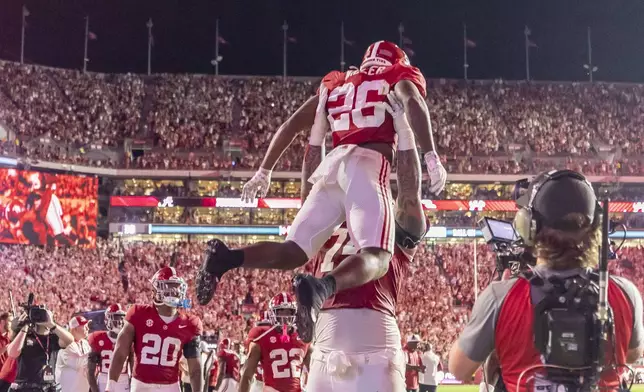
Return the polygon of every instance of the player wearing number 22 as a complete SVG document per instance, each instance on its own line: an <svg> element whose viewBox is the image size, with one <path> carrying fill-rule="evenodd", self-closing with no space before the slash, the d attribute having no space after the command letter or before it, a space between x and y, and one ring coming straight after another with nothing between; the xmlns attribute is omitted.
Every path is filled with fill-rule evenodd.
<svg viewBox="0 0 644 392"><path fill-rule="evenodd" d="M198 317L179 312L177 308L186 306L186 295L187 285L183 279L177 276L173 267L164 267L157 272L151 280L154 290L154 305L134 305L127 312L124 326L118 337L110 371L107 392L113 392L112 386L119 377L131 346L134 346L134 362L131 388L131 392L180 392L179 377L179 360L182 354L187 360L191 386L193 391L202 391L203 385L199 348L200 336L202 332L202 323Z"/></svg>
<svg viewBox="0 0 644 392"><path fill-rule="evenodd" d="M242 200L251 201L258 195L263 198L269 189L271 171L278 159L300 131L310 127L311 133L304 166L312 164L307 159L315 149L319 163L321 147L330 128L334 148L311 175L304 177L313 187L294 220L283 243L262 242L240 249L230 250L219 240L210 241L207 258L198 276L197 297L202 305L209 301L221 276L227 271L235 267L293 269L304 264L317 253L340 225L346 221L348 234L358 251L344 260L343 265L319 280L310 276L297 275L293 283L298 306L296 324L301 337L306 343L313 340L313 320L323 301L334 293L359 286L382 277L394 252L394 215L390 181L391 164L396 147L399 151L416 149L414 134L424 152L430 179L430 191L437 195L446 183L446 173L435 150L428 107L425 102L426 82L420 71L411 65L404 51L391 42L378 41L367 48L361 67L344 72L332 71L323 78L318 96L308 100L275 134L259 170L243 187ZM392 107L394 101L399 101L400 111Z"/></svg>
<svg viewBox="0 0 644 392"><path fill-rule="evenodd" d="M302 392L302 366L308 366L310 355L309 345L300 340L294 326L296 303L292 295L284 292L273 297L269 303L269 317L271 325L258 326L251 329L247 338L250 342L249 349L249 355L243 370L239 392L249 392L252 378L260 361L263 371L263 392Z"/></svg>
<svg viewBox="0 0 644 392"><path fill-rule="evenodd" d="M108 331L95 331L89 335L88 340L91 350L88 360L88 378L90 385L90 392L104 392L107 384L109 368L111 364L113 355L114 347L117 337L124 325L126 313L119 304L112 304L105 310L105 324ZM117 382L112 384L112 392L126 392L130 390L130 381L127 368L124 366ZM95 376L98 371L98 377Z"/></svg>

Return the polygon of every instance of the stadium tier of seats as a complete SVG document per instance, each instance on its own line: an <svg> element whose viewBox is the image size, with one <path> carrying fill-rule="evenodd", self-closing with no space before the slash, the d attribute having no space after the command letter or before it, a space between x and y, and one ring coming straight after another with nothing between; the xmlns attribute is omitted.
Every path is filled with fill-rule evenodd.
<svg viewBox="0 0 644 392"><path fill-rule="evenodd" d="M1 147L5 153L22 155L40 159L114 167L215 169L257 168L268 144L277 127L315 91L318 80L314 78L283 81L279 78L256 77L232 78L197 75L107 75L18 64L0 61L0 124L4 124L15 138L8 138ZM439 149L449 173L505 173L533 172L564 165L591 174L641 174L643 167L637 155L643 147L640 131L644 121L643 110L644 86L598 83L533 83L500 81L470 82L431 79L428 83L428 103ZM125 141L132 138L150 143L154 148L141 155L88 154L90 150L117 148L122 154ZM279 163L279 170L299 170L307 137L300 136Z"/></svg>

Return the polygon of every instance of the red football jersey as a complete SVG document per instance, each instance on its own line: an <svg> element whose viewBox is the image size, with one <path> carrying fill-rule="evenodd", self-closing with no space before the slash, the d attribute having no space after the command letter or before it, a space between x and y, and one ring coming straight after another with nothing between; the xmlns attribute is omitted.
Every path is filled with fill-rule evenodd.
<svg viewBox="0 0 644 392"><path fill-rule="evenodd" d="M181 357L184 345L202 333L202 322L197 316L179 313L175 319L169 323L165 323L159 315L154 305L134 305L127 312L125 320L134 326L135 330L134 349L135 358L134 362L133 377L141 382L151 384L171 384L179 382L179 358Z"/></svg>
<svg viewBox="0 0 644 392"><path fill-rule="evenodd" d="M109 367L111 366L112 358L116 340L112 340L107 331L95 331L88 336L88 342L92 351L100 355L101 361L99 364L99 372L107 374L109 373ZM127 374L127 366L123 366L122 374Z"/></svg>
<svg viewBox="0 0 644 392"><path fill-rule="evenodd" d="M382 102L387 102L387 94L400 80L408 80L415 84L422 96L426 97L426 82L418 68L400 63L385 67L370 67L364 70L352 70L345 73L332 71L323 78L322 82L329 91L326 107L328 112L332 132L333 146L352 144L356 145L377 142L394 144L396 140L392 116L388 115L385 108L377 103Z"/></svg>
<svg viewBox="0 0 644 392"><path fill-rule="evenodd" d="M348 308L365 308L375 310L394 317L396 316L396 310L397 298L400 291L404 274L408 271L408 266L413 257L413 253L409 254L403 251L399 246L395 244L394 251L387 273L378 280L369 282L359 287L341 291L330 297L323 303L322 310ZM321 277L332 270L347 257L356 253L357 249L352 244L346 224L343 224L322 247L318 253L312 260L315 273L317 277Z"/></svg>
<svg viewBox="0 0 644 392"><path fill-rule="evenodd" d="M244 343L247 353L249 350L250 343L263 334L268 330L272 328L272 325L259 325L254 327L250 330L246 339ZM262 365L260 360L257 366L255 374L255 379L258 381L263 382L263 370Z"/></svg>
<svg viewBox="0 0 644 392"><path fill-rule="evenodd" d="M221 359L225 365L224 378L231 378L237 381L241 380L240 379L240 371L241 363L238 353L228 349L224 349L219 351L217 355L219 359Z"/></svg>
<svg viewBox="0 0 644 392"><path fill-rule="evenodd" d="M407 389L419 389L419 372L415 370L406 370L405 374L406 384ZM410 352L405 349L404 350L406 360L406 364L417 366L423 366L421 355L419 351Z"/></svg>
<svg viewBox="0 0 644 392"><path fill-rule="evenodd" d="M264 384L281 392L301 392L301 386L300 382L302 367L302 363L308 350L309 345L300 340L296 333L290 335L290 341L286 343L282 343L280 339L282 335L281 330L276 326L272 326L267 329L252 341L260 346L261 354L261 360L263 364L263 373Z"/></svg>

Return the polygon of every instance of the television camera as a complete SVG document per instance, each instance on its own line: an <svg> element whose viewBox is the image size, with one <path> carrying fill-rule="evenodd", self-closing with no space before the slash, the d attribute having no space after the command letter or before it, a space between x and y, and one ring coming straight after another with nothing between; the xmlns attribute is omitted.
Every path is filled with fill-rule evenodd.
<svg viewBox="0 0 644 392"><path fill-rule="evenodd" d="M29 292L27 300L25 303L19 304L20 307L22 307L27 315L26 324L31 326L49 321L50 316L45 306L43 305L34 305L34 294Z"/></svg>
<svg viewBox="0 0 644 392"><path fill-rule="evenodd" d="M535 226L533 203L541 187L547 182L566 177L585 182L592 189L591 184L579 173L563 170L549 172L537 178L531 183L527 180L517 181L513 195L516 200L527 192L531 195L527 204L520 207L523 219L528 218L530 233L526 233L525 221L515 229L514 223L485 217L478 223L486 242L492 246L497 258L496 266L500 280L504 270L510 268L513 273L529 280L532 286L543 286L545 281L554 288L546 292L545 299L534 305L534 320L533 325L535 346L542 356L543 381L553 386L564 386L567 391L574 392L594 391L599 388L600 375L608 369L629 368L624 364L618 363L614 352L609 352L605 349L614 343L614 322L608 302L608 260L617 258L617 252L623 243L615 250L615 244L609 241L609 236L616 230L609 218L609 200L596 201L595 219L601 219L602 235L601 250L598 256L598 268L594 271L588 271L572 278L544 278L532 267L537 263L528 244L534 245ZM518 391L521 387L521 379L527 371L523 371L516 386ZM531 241L526 241L521 237L527 235ZM622 389L631 388L623 384ZM627 230L624 226L624 240Z"/></svg>

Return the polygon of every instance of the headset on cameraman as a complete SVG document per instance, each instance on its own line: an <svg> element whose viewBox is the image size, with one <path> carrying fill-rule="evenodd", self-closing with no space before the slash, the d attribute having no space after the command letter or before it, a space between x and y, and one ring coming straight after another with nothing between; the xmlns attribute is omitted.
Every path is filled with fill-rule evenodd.
<svg viewBox="0 0 644 392"><path fill-rule="evenodd" d="M602 245L598 273L583 276L575 281L574 293L570 292L573 286L560 284L559 291L546 294L546 298L534 307L534 342L545 363L546 373L545 379L554 383L567 386L569 390L589 390L597 387L603 369L607 359L604 350L606 343L614 340L614 327L612 315L608 306L608 286L607 257L609 249L608 244L608 200L603 207L595 197L595 207L591 225L597 225L603 217ZM594 198L594 189L584 176L579 173L568 170L552 170L537 178L531 186L527 205L521 207L515 216L513 225L523 246L530 247L534 246L539 233L544 226L543 218L533 206L544 184L566 177L586 183ZM529 272L523 275L533 285L544 285L544 280L535 273ZM565 342L567 337L570 344L576 344L579 349L572 355L562 347L555 344ZM613 357L610 361L611 366L626 366L617 364L613 349ZM571 324L579 326L573 331L561 326ZM569 340L571 331L573 338L574 342ZM517 383L520 386L522 374Z"/></svg>

